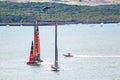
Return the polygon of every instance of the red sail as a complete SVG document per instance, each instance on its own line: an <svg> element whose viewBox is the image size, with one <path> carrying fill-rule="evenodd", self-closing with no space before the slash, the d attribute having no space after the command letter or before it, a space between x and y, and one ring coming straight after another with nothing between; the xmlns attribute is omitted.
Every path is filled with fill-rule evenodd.
<svg viewBox="0 0 120 80"><path fill-rule="evenodd" d="M34 61L34 55L33 44L33 40L32 42L30 55L30 57L29 61L32 62Z"/></svg>
<svg viewBox="0 0 120 80"><path fill-rule="evenodd" d="M34 50L35 54L35 60L38 61L40 60L40 48L39 35L38 26L33 27L35 28L34 39L35 43L34 41L35 45L35 52Z"/></svg>
<svg viewBox="0 0 120 80"><path fill-rule="evenodd" d="M40 44L39 33L39 29L37 23L36 23L34 27L34 49L35 57L35 61L39 61L42 62L42 60L40 58Z"/></svg>
<svg viewBox="0 0 120 80"><path fill-rule="evenodd" d="M33 41L32 41L30 54L29 61L28 60L27 64L30 64L34 62L34 54L33 45Z"/></svg>

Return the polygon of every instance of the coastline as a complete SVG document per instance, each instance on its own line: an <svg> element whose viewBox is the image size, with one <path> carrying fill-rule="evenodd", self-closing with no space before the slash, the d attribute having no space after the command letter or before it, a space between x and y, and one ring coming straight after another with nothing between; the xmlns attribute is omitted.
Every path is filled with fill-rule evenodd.
<svg viewBox="0 0 120 80"><path fill-rule="evenodd" d="M62 21L57 21L56 23L58 24L59 25L72 24L98 24L105 23L103 24L116 23L120 23L118 22L85 22L71 21L66 22ZM0 23L0 26L34 26L34 22L29 22L23 23L19 23L15 22L17 23ZM55 23L55 22L47 21L48 22L38 22L38 26L45 26L54 25Z"/></svg>
<svg viewBox="0 0 120 80"><path fill-rule="evenodd" d="M0 23L0 26L34 26L34 22L27 22L25 23ZM56 23L54 22L46 21L48 22L38 22L38 25L41 26L45 26L54 25ZM78 22L57 22L58 25L71 24L78 24Z"/></svg>

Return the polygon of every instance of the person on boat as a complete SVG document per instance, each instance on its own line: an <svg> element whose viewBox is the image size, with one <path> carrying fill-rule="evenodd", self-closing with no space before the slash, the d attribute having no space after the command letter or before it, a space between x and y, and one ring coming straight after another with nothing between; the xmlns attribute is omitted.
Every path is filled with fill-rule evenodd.
<svg viewBox="0 0 120 80"><path fill-rule="evenodd" d="M69 53L65 56L69 57L73 57L74 56L70 53Z"/></svg>
<svg viewBox="0 0 120 80"><path fill-rule="evenodd" d="M68 53L68 56L71 56L71 53Z"/></svg>

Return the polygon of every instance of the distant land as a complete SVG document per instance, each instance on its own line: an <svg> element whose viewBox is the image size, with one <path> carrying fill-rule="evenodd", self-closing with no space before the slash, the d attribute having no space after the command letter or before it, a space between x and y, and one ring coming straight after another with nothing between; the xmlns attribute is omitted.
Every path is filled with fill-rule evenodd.
<svg viewBox="0 0 120 80"><path fill-rule="evenodd" d="M115 4L120 4L120 0L0 0L0 1L4 1L17 2L21 3L22 1L22 3L35 2L44 2L57 3L67 4L76 5L92 5L90 6L98 5L102 5Z"/></svg>
<svg viewBox="0 0 120 80"><path fill-rule="evenodd" d="M49 25L54 24L53 22L55 21L59 23L60 24L66 24L89 23L116 23L120 22L120 4L101 5L94 6L82 5L71 5L55 3L41 2L43 3L39 2L21 3L15 2L1 1L0 4L0 25L5 25L9 24L18 25L24 24L22 25L29 25L34 22L35 19L43 25ZM46 10L44 12L43 8L47 6L55 6L55 8L50 8L52 9Z"/></svg>

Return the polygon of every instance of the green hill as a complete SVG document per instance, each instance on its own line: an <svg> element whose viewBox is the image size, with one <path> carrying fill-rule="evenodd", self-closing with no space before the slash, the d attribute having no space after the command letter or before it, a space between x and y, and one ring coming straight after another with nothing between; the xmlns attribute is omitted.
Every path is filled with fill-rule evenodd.
<svg viewBox="0 0 120 80"><path fill-rule="evenodd" d="M21 3L5 2L0 2L0 23L5 23L10 22L8 23L25 22L33 22L35 18L36 19L39 21L59 21L66 22L70 21L74 22L91 23L96 23L103 22L107 23L112 22L120 22L120 4L113 5L109 5L93 6L87 6L71 5L60 4L52 3ZM44 11L43 8L46 6L55 6L55 8L52 8L48 10Z"/></svg>

